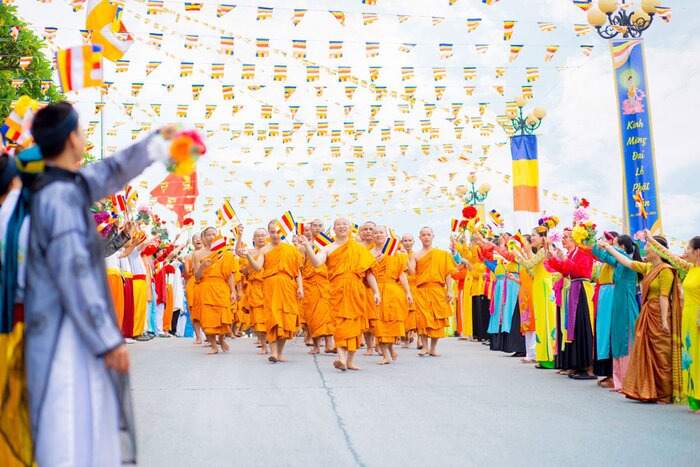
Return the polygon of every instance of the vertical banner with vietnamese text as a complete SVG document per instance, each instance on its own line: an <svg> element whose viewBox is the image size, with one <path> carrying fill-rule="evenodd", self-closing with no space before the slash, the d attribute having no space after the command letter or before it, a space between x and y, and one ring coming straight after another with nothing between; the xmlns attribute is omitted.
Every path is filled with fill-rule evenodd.
<svg viewBox="0 0 700 467"><path fill-rule="evenodd" d="M528 231L537 225L537 221L540 215L539 190L538 153L537 139L535 135L520 135L511 137L513 203L515 226L524 231Z"/></svg>
<svg viewBox="0 0 700 467"><path fill-rule="evenodd" d="M624 224L625 230L632 235L646 227L656 233L661 231L661 220L655 166L648 88L642 39L635 40L619 40L611 41L611 48L620 127L622 164ZM646 223L633 197L637 191L641 191L644 201L647 216Z"/></svg>

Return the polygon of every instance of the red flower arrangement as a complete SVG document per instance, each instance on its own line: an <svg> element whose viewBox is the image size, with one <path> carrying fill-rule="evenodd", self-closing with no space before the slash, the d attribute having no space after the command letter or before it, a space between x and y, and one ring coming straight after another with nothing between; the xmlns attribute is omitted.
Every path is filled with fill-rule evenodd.
<svg viewBox="0 0 700 467"><path fill-rule="evenodd" d="M468 205L463 208L462 213L463 218L468 220L476 218L478 214L477 210L474 206L470 205Z"/></svg>
<svg viewBox="0 0 700 467"><path fill-rule="evenodd" d="M185 218L183 222L183 226L189 226L194 225L194 220L191 218Z"/></svg>

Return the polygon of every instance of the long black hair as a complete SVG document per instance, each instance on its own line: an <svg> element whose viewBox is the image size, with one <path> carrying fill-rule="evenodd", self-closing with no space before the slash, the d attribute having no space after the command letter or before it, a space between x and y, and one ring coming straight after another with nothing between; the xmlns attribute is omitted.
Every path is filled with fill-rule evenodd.
<svg viewBox="0 0 700 467"><path fill-rule="evenodd" d="M661 236L654 236L653 239L662 246L667 249L668 247L668 243L665 237ZM663 262L670 265L670 262L664 258L661 258Z"/></svg>
<svg viewBox="0 0 700 467"><path fill-rule="evenodd" d="M632 238L628 235L623 234L616 237L617 241L620 246L627 254L631 256L633 261L643 261L641 255L638 245L634 242ZM642 280L644 275L638 273L638 280Z"/></svg>

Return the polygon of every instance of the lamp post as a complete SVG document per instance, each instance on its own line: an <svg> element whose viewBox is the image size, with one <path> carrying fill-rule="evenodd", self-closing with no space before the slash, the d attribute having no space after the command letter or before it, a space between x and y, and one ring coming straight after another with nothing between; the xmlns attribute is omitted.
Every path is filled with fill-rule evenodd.
<svg viewBox="0 0 700 467"><path fill-rule="evenodd" d="M589 10L587 19L590 25L594 26L601 37L605 39L612 39L621 34L623 38L637 38L641 37L642 33L650 27L657 12L656 8L659 4L659 0L642 0L641 6L637 10L628 13L628 8L620 6L616 0L599 0L597 6L594 6ZM621 0L621 5L626 5L625 0Z"/></svg>
<svg viewBox="0 0 700 467"><path fill-rule="evenodd" d="M522 113L527 101L523 94L515 98L516 109L511 108L506 111L506 117L511 120L515 134L510 138L512 163L513 208L516 227L523 229L531 228L535 223L540 212L539 195L539 177L537 137L534 133L541 125L547 111L541 107L536 107L526 117Z"/></svg>
<svg viewBox="0 0 700 467"><path fill-rule="evenodd" d="M521 135L529 135L534 133L541 125L542 121L546 115L546 110L541 107L535 107L533 111L525 117L523 114L523 107L525 106L527 99L522 95L515 97L515 102L518 108L517 110L511 109L506 112L506 117L511 120L515 133Z"/></svg>
<svg viewBox="0 0 700 467"><path fill-rule="evenodd" d="M648 83L644 58L642 34L650 27L656 14L661 14L658 6L660 0L642 0L638 8L632 12L625 0L600 0L589 10L587 18L590 25L595 27L600 37L609 41L612 55L616 95L616 112L619 117L623 173L622 174L624 229L631 234L644 229L648 221L652 232L661 232L660 202L658 197ZM648 219L642 219L639 213L641 208L636 204L634 193L643 192L643 202Z"/></svg>
<svg viewBox="0 0 700 467"><path fill-rule="evenodd" d="M464 203L470 205L475 206L479 204L483 204L485 201L491 188L491 186L487 183L483 183L478 189L474 186L477 180L476 174L473 172L469 174L467 180L471 185L471 189L464 192L463 197Z"/></svg>

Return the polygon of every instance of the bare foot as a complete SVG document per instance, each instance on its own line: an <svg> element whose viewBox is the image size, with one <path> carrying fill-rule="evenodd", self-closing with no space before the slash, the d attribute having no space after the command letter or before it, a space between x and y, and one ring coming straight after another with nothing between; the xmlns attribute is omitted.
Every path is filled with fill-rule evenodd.
<svg viewBox="0 0 700 467"><path fill-rule="evenodd" d="M313 349L308 352L308 354L313 355L318 354L320 353L320 349L318 347L314 347Z"/></svg>
<svg viewBox="0 0 700 467"><path fill-rule="evenodd" d="M408 342L404 342L401 346L402 349L408 349L409 347L409 346Z"/></svg>
<svg viewBox="0 0 700 467"><path fill-rule="evenodd" d="M417 355L422 357L428 355L428 352L426 351L422 351L417 354Z"/></svg>
<svg viewBox="0 0 700 467"><path fill-rule="evenodd" d="M202 344L201 338L200 340L199 338L195 340L194 343L195 345L199 345Z"/></svg>
<svg viewBox="0 0 700 467"><path fill-rule="evenodd" d="M276 363L278 362L278 358L276 356L272 355L269 358L268 356L268 361L272 363Z"/></svg>
<svg viewBox="0 0 700 467"><path fill-rule="evenodd" d="M362 354L365 356L373 356L373 352L372 349L369 349Z"/></svg>
<svg viewBox="0 0 700 467"><path fill-rule="evenodd" d="M212 346L210 342L204 342L203 345L204 343L204 347L210 347Z"/></svg>
<svg viewBox="0 0 700 467"><path fill-rule="evenodd" d="M268 353L267 349L262 349L261 347L261 350L256 353L259 355L266 355Z"/></svg>
<svg viewBox="0 0 700 467"><path fill-rule="evenodd" d="M222 340L220 343L220 345L222 349L225 353L230 351L230 347L228 345L225 341L226 340Z"/></svg>
<svg viewBox="0 0 700 467"><path fill-rule="evenodd" d="M205 355L213 355L218 354L218 350L219 349L211 347L213 348Z"/></svg>
<svg viewBox="0 0 700 467"><path fill-rule="evenodd" d="M383 358L378 362L376 363L379 365L386 365L391 363L390 361L385 358Z"/></svg>
<svg viewBox="0 0 700 467"><path fill-rule="evenodd" d="M282 357L278 357L277 360L279 362L288 362L288 360L287 359Z"/></svg>
<svg viewBox="0 0 700 467"><path fill-rule="evenodd" d="M350 364L347 368L350 370L358 371L362 369L361 368L354 365L350 366Z"/></svg>
<svg viewBox="0 0 700 467"><path fill-rule="evenodd" d="M617 389L613 388L608 390L610 391L608 392L612 392L621 393L622 391L621 389Z"/></svg>
<svg viewBox="0 0 700 467"><path fill-rule="evenodd" d="M340 370L344 372L347 371L348 368L347 368L346 364L345 364L339 360L335 360L333 364L335 368Z"/></svg>
<svg viewBox="0 0 700 467"><path fill-rule="evenodd" d="M441 356L441 354L436 352L430 352L429 355L435 357Z"/></svg>
<svg viewBox="0 0 700 467"><path fill-rule="evenodd" d="M391 351L391 356L394 361L396 361L398 357L398 353L394 350Z"/></svg>
<svg viewBox="0 0 700 467"><path fill-rule="evenodd" d="M325 353L332 353L337 354L337 349L335 348L331 349L327 349L326 348Z"/></svg>

